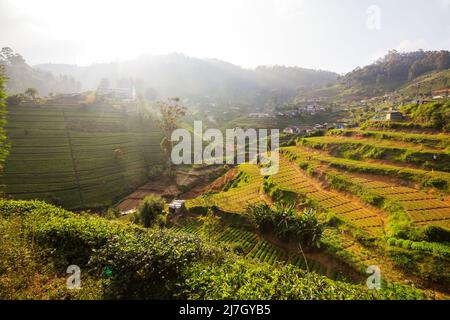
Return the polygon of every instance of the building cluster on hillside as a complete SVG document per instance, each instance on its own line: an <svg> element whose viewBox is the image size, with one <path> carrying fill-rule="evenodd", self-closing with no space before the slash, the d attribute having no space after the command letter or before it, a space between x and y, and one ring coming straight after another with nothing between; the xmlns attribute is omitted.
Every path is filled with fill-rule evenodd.
<svg viewBox="0 0 450 320"><path fill-rule="evenodd" d="M97 97L98 96L108 98L121 101L124 102L131 102L136 100L136 94L134 86L127 87L123 88L119 88L105 87L99 86L96 92Z"/></svg>
<svg viewBox="0 0 450 320"><path fill-rule="evenodd" d="M446 88L435 90L431 93L433 93L433 99L439 100L440 99L450 98L450 87L448 88Z"/></svg>
<svg viewBox="0 0 450 320"><path fill-rule="evenodd" d="M249 118L273 118L273 115L271 115L268 113L250 113L249 116Z"/></svg>
<svg viewBox="0 0 450 320"><path fill-rule="evenodd" d="M307 105L299 107L298 108L284 111L280 111L275 115L282 117L296 117L300 115L305 114L313 115L322 112L326 111L325 107L320 106L315 104L310 104L312 105Z"/></svg>
<svg viewBox="0 0 450 320"><path fill-rule="evenodd" d="M266 113L251 113L248 117L255 118L272 118L276 117L293 118L306 114L313 115L317 113L324 112L325 108L321 106L315 105L305 105L307 106L302 106L300 107L287 110L284 110L276 111L272 114Z"/></svg>
<svg viewBox="0 0 450 320"><path fill-rule="evenodd" d="M51 97L51 102L54 103L71 104L71 103L75 104L80 103L86 100L88 95L87 93L69 93L67 94L61 94L55 95Z"/></svg>
<svg viewBox="0 0 450 320"><path fill-rule="evenodd" d="M349 127L350 126L346 123L326 123L326 122L322 124L318 123L312 126L290 126L286 127L283 131L283 133L288 134L293 134L312 133L320 130L339 129L344 129Z"/></svg>

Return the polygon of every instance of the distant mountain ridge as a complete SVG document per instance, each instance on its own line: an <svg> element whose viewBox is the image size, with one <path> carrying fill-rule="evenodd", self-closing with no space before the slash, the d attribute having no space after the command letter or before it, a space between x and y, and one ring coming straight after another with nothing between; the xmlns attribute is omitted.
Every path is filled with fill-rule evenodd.
<svg viewBox="0 0 450 320"><path fill-rule="evenodd" d="M160 97L178 97L200 102L266 104L273 100L281 102L286 101L296 96L301 89L311 90L325 86L334 84L338 77L338 73L293 67L276 66L270 67L265 66L252 69L245 69L227 62L214 59L202 59L190 57L180 54L167 54L169 55L145 56L132 60L121 62L95 64L88 66L81 66L54 64L42 64L33 66L37 69L57 75L64 74L72 77L81 83L83 90L95 89L103 78L107 78L114 83L119 82L124 79L133 79L137 92L145 93L149 89L153 89Z"/></svg>

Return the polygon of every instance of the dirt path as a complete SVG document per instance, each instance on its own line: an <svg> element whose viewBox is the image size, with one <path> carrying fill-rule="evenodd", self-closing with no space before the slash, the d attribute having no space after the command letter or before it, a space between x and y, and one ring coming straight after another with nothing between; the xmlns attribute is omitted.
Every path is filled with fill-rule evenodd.
<svg viewBox="0 0 450 320"><path fill-rule="evenodd" d="M139 204L142 199L151 194L163 197L169 201L173 200L174 198L187 199L195 198L210 189L211 181L208 180L208 176L212 173L216 172L218 168L212 167L205 167L207 168L194 169L187 171L177 171L175 179L169 179L166 175L161 175L153 178L145 184L119 202L117 208L122 212L128 212L135 209ZM195 184L196 185L184 191L179 186L187 186ZM213 182L219 186L221 177ZM226 176L234 176L227 173Z"/></svg>

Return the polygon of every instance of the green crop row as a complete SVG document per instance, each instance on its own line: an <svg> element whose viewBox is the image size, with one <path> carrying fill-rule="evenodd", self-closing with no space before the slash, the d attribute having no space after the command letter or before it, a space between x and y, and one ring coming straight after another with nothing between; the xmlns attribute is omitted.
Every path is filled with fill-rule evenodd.
<svg viewBox="0 0 450 320"><path fill-rule="evenodd" d="M11 144L10 156L7 160L0 182L5 188L6 196L22 199L42 199L69 208L102 206L112 203L125 194L146 181L147 170L151 165L161 163L163 155L160 151L160 131L150 122L106 106L87 107L71 106L43 106L34 108L30 107L18 107L11 110L7 130L8 137Z"/></svg>
<svg viewBox="0 0 450 320"><path fill-rule="evenodd" d="M280 249L265 241L261 241L248 253L247 257L271 264L274 264L278 262L285 262L287 257L286 253Z"/></svg>
<svg viewBox="0 0 450 320"><path fill-rule="evenodd" d="M415 241L393 238L389 238L387 241L388 245L398 247L405 249L409 249L419 251L426 252L445 257L450 258L450 243L435 243L423 241L419 242L413 242Z"/></svg>
<svg viewBox="0 0 450 320"><path fill-rule="evenodd" d="M406 142L429 147L436 148L446 148L450 147L450 136L446 134L426 134L404 133L385 131L375 131L356 129L351 129L343 130L335 129L327 132L327 135L336 136L360 136L366 138L371 138L379 140L390 140Z"/></svg>
<svg viewBox="0 0 450 320"><path fill-rule="evenodd" d="M435 125L423 123L404 122L382 121L377 121L371 120L367 121L361 125L361 129L370 129L379 130L377 129L386 130L401 130L412 131L416 130L421 131L430 131L432 132L436 130L434 126Z"/></svg>
<svg viewBox="0 0 450 320"><path fill-rule="evenodd" d="M367 139L352 139L327 136L323 137L317 137L300 139L299 143L304 146L310 148L330 151L332 155L347 159L359 160L370 159L379 159L402 163L418 165L422 168L446 171L450 171L450 153L440 150L422 149L412 146L404 146Z"/></svg>
<svg viewBox="0 0 450 320"><path fill-rule="evenodd" d="M429 171L425 170L378 163L340 158L321 154L315 154L307 150L294 147L281 148L281 152L288 157L295 158L297 162L312 165L312 159L326 164L338 169L342 169L347 171L364 173L387 176L409 181L420 184L424 187L433 187L446 192L450 186L450 173L435 171Z"/></svg>

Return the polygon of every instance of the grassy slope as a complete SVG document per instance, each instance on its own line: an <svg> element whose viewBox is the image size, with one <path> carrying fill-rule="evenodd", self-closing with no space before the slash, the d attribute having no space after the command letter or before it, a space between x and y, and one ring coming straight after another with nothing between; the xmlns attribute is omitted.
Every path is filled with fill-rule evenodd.
<svg viewBox="0 0 450 320"><path fill-rule="evenodd" d="M313 273L309 275L292 265L284 266L244 259L211 244L207 240L186 234L154 229L147 230L131 224L117 221L109 221L99 217L75 214L40 202L12 201L0 200L0 235L5 241L0 242L0 298L5 299L79 299L130 298L143 299L147 298L238 299L371 299L408 298L419 299L425 297L421 291L404 286L369 291L363 286L334 281ZM76 263L83 272L81 290L71 290L65 288L67 266ZM105 266L109 268L111 274L104 274Z"/></svg>
<svg viewBox="0 0 450 320"><path fill-rule="evenodd" d="M328 144L320 152L313 149L295 147L283 148L295 153L297 158L290 164L282 158L280 170L271 180L277 187L295 192L300 200L336 216L358 230L365 230L377 239L380 256L388 258L383 267L397 280L405 276L399 275L397 268L408 270L419 277L430 277L441 283L445 273L445 265L438 256L432 258L421 252L440 252L441 245L433 243L432 236L425 242L421 242L424 238L423 230L431 226L449 227L449 201L445 200L449 179L446 172L427 170L398 165L381 163L377 160L351 160L327 154L332 150ZM247 203L271 202L269 195L261 191L262 178L256 166L241 165L240 169L244 176L237 175L233 187L203 199L199 198L187 204L192 209L213 205L222 211L238 213L244 216ZM445 153L448 146L448 136L441 135L412 134L408 135L377 131L355 139L348 137L341 138L328 136L310 139L351 143L355 140L387 149L409 149L415 152L431 151ZM355 260L375 261L373 255L361 253L361 249L367 253L367 249L352 245L352 249L342 248L339 240L332 243L326 239L326 247L331 246L333 253L353 265ZM405 236L420 242L391 240L387 246L385 236L400 235ZM355 130L351 134L361 135L362 131ZM412 261L409 267L404 263L405 259ZM374 219L381 219L381 224L376 224ZM443 244L446 253L449 245ZM409 186L405 186L406 181L412 182ZM408 252L412 245L414 253ZM427 147L423 146L422 142L427 142ZM408 230L409 235L402 233ZM427 188L425 192L419 188Z"/></svg>
<svg viewBox="0 0 450 320"><path fill-rule="evenodd" d="M397 94L402 94L408 96L415 96L417 93L422 94L430 94L431 91L441 89L450 86L450 70L444 70L442 71L438 71L432 72L414 79L403 86L397 90Z"/></svg>
<svg viewBox="0 0 450 320"><path fill-rule="evenodd" d="M383 159L391 161L394 163L415 165L427 169L432 169L444 171L450 171L449 165L450 155L448 151L443 149L428 147L404 141L394 141L387 139L356 138L350 137L328 136L322 136L320 137L314 137L301 140L301 144L307 147L324 150L327 150L334 155L350 159L362 160L363 159Z"/></svg>

